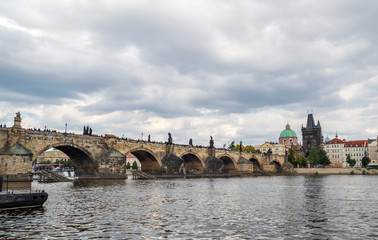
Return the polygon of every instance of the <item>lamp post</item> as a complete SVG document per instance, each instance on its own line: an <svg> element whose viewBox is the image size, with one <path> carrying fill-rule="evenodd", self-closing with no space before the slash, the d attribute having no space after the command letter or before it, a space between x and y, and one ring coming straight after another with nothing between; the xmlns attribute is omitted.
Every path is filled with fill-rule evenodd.
<svg viewBox="0 0 378 240"><path fill-rule="evenodd" d="M67 133L67 123L65 123L65 133Z"/></svg>

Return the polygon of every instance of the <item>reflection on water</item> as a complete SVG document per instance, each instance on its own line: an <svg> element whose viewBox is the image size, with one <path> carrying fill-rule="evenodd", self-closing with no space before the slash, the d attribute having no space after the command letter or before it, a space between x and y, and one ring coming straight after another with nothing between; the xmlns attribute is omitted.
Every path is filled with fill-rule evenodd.
<svg viewBox="0 0 378 240"><path fill-rule="evenodd" d="M158 238L193 239L225 238L229 239L258 238L270 239L275 238L294 239L298 238L327 239L377 238L378 197L377 176L318 176L314 177L294 176L214 179L186 179L143 181L131 180L83 181L45 184L33 183L33 189L45 189L49 194L49 199L42 208L11 211L0 211L0 238L29 238L33 239L50 238L88 239L109 238L113 239Z"/></svg>

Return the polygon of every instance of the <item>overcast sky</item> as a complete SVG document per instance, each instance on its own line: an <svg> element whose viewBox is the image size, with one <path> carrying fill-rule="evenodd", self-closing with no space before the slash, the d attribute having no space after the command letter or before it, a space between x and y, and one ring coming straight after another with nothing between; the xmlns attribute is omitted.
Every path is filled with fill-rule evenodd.
<svg viewBox="0 0 378 240"><path fill-rule="evenodd" d="M301 126L306 123L307 113L312 111L316 121L320 120L324 136L334 137L337 130L339 137L349 140L375 138L378 133L378 16L378 1L364 0L330 0L326 1L304 0L236 0L198 1L163 0L146 1L64 0L57 1L39 0L13 0L0 2L0 123L11 125L16 112L21 111L23 128L40 127L63 131L66 122L70 132L82 133L84 125L90 125L96 135L108 133L137 139L150 134L151 140L166 141L170 131L175 143L187 144L191 137L194 145L208 145L211 134L217 148L242 140L244 145L262 144L266 141L276 141L288 122L302 142Z"/></svg>

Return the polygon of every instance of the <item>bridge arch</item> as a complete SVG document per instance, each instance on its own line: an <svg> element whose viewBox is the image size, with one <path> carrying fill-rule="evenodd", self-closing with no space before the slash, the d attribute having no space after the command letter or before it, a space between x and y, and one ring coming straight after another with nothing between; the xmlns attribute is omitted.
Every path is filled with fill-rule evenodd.
<svg viewBox="0 0 378 240"><path fill-rule="evenodd" d="M275 160L269 163L273 165L276 167L276 171L278 172L282 172L283 169L281 163L279 161Z"/></svg>
<svg viewBox="0 0 378 240"><path fill-rule="evenodd" d="M261 165L257 158L253 157L250 159L248 160L251 161L253 163L253 167L254 171L261 171L262 169Z"/></svg>
<svg viewBox="0 0 378 240"><path fill-rule="evenodd" d="M187 152L182 155L181 158L184 159L185 163L186 169L188 173L197 171L202 172L205 170L205 164L197 154L191 152Z"/></svg>
<svg viewBox="0 0 378 240"><path fill-rule="evenodd" d="M141 148L135 148L137 149L130 150L130 153L134 155L139 161L141 165L141 170L145 172L152 173L157 173L162 171L161 166L162 168L162 164L161 159L160 159L156 156L154 152L150 151L149 149Z"/></svg>
<svg viewBox="0 0 378 240"><path fill-rule="evenodd" d="M87 150L80 146L75 144L57 143L56 144L48 145L42 149L37 151L34 157L34 161L41 154L49 149L54 148L59 150L66 154L74 163L75 173L79 178L91 176L97 174L98 170L98 164Z"/></svg>
<svg viewBox="0 0 378 240"><path fill-rule="evenodd" d="M236 171L237 169L235 161L231 156L227 155L223 155L218 158L220 159L224 162L223 171L225 172L229 172Z"/></svg>

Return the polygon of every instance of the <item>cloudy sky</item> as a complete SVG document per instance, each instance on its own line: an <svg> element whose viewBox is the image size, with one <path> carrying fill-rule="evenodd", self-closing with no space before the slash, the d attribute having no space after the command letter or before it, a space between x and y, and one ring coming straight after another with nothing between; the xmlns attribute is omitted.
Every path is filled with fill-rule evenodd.
<svg viewBox="0 0 378 240"><path fill-rule="evenodd" d="M194 144L208 145L210 134L214 139L216 148L242 139L244 144L261 144L267 141L277 141L280 133L288 122L301 140L301 125L306 123L307 113L312 111L316 121L320 120L324 136L334 137L336 130L340 137L350 140L374 138L378 133L378 27L377 1L330 0L326 1L304 0L228 0L206 1L156 0L152 1L64 0L57 1L39 0L13 0L0 2L0 123L11 125L16 112L20 111L23 119L22 126L55 129L62 132L66 122L70 132L82 133L83 125L90 125L96 134L108 133L137 139L150 134L152 140L165 141L170 131L176 143L187 144L190 137Z"/></svg>

